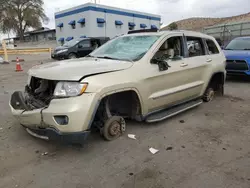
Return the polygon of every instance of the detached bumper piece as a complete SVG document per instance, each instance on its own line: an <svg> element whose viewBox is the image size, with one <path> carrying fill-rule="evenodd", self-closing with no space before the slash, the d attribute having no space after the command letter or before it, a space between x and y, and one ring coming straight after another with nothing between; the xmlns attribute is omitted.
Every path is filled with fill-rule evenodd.
<svg viewBox="0 0 250 188"><path fill-rule="evenodd" d="M35 137L40 139L54 141L58 141L64 143L83 143L87 138L90 132L90 131L79 132L75 133L61 133L56 130L51 128L41 129L31 129L24 126L23 126L29 134Z"/></svg>
<svg viewBox="0 0 250 188"><path fill-rule="evenodd" d="M30 110L29 106L25 103L25 100L22 92L18 91L17 91L13 93L11 97L11 105L14 109L19 110Z"/></svg>

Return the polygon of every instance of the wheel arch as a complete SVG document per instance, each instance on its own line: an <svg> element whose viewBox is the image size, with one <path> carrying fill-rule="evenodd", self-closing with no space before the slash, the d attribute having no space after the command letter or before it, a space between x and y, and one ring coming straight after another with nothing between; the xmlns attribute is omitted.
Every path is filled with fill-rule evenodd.
<svg viewBox="0 0 250 188"><path fill-rule="evenodd" d="M73 54L78 58L79 56L76 52L72 51L73 52L69 52L67 56L69 58L70 55Z"/></svg>
<svg viewBox="0 0 250 188"><path fill-rule="evenodd" d="M224 85L226 77L224 72L220 71L219 72L215 72L211 77L206 88L206 90L210 87L212 87L215 91L220 92L223 96L224 92Z"/></svg>
<svg viewBox="0 0 250 188"><path fill-rule="evenodd" d="M144 107L143 103L142 98L139 93L137 89L135 88L122 88L124 89L119 89L111 91L105 93L100 96L92 114L91 119L89 123L89 127L88 128L90 129L92 125L98 110L101 104L108 96L113 96L111 95L127 92L133 92L136 96L138 100L139 104L140 112L140 119L137 120L142 120L142 115L144 111Z"/></svg>

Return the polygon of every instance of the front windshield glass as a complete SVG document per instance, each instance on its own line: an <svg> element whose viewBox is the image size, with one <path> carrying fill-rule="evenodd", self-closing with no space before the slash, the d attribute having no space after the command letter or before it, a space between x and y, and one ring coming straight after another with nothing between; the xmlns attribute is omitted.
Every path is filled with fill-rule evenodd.
<svg viewBox="0 0 250 188"><path fill-rule="evenodd" d="M114 59L123 60L128 60L135 61L141 59L147 52L160 36L154 35L133 36L131 35L132 36L127 36L119 37L110 41L102 46L98 49L90 54L90 56L102 58Z"/></svg>
<svg viewBox="0 0 250 188"><path fill-rule="evenodd" d="M228 50L250 50L250 38L238 38L240 39L235 39L230 42L225 49Z"/></svg>
<svg viewBox="0 0 250 188"><path fill-rule="evenodd" d="M62 45L65 47L70 47L76 45L79 41L79 39L74 39L72 40L67 42Z"/></svg>

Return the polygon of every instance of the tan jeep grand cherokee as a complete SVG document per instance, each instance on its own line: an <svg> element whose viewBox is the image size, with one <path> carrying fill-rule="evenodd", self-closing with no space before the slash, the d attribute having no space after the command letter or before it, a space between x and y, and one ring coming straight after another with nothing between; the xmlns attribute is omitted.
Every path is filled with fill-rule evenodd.
<svg viewBox="0 0 250 188"><path fill-rule="evenodd" d="M200 33L185 31L169 31L165 32L147 32L124 35L111 40L84 58L46 64L34 67L28 71L29 77L25 92L16 91L11 97L10 104L13 115L17 117L21 124L31 135L45 139L58 139L74 142L82 142L93 127L98 128L105 139L112 140L120 136L125 130L125 119L129 118L137 121L156 122L162 120L199 105L204 101L208 102L212 99L215 93L223 94L225 75L225 58L219 46L214 38Z"/></svg>

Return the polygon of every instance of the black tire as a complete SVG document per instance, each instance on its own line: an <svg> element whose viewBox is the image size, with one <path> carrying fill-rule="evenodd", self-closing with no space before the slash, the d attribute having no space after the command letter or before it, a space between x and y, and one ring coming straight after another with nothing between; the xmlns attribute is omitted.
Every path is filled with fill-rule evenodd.
<svg viewBox="0 0 250 188"><path fill-rule="evenodd" d="M125 128L126 124L124 118L123 118L119 116L112 116L106 121L103 128L102 129L101 133L105 140L110 141L114 140L121 136L125 131Z"/></svg>
<svg viewBox="0 0 250 188"><path fill-rule="evenodd" d="M203 101L205 102L209 102L213 100L215 93L214 89L212 88L208 88L205 92L203 96Z"/></svg>
<svg viewBox="0 0 250 188"><path fill-rule="evenodd" d="M74 53L70 53L68 56L68 59L76 59L77 57L78 56Z"/></svg>

